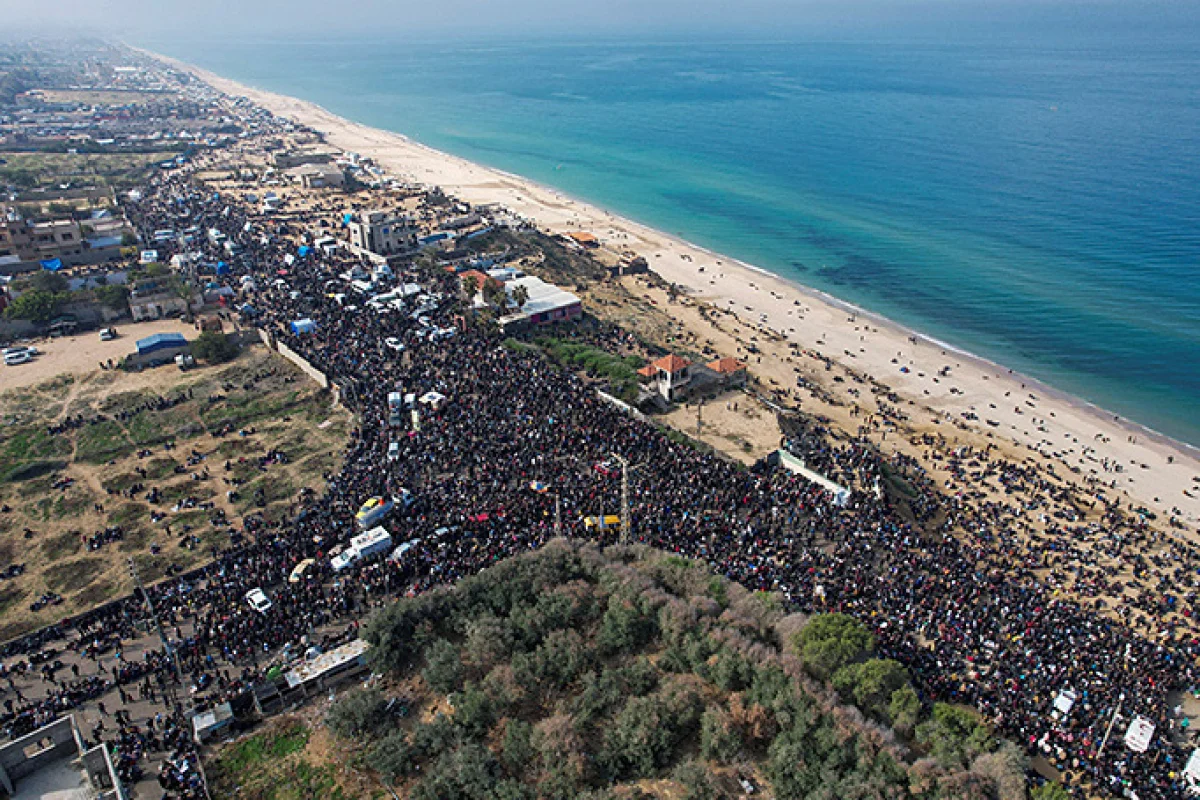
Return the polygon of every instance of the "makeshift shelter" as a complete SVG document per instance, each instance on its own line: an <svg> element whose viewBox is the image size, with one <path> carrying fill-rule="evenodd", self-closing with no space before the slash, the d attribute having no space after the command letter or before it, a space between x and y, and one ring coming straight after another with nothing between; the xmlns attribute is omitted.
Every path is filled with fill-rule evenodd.
<svg viewBox="0 0 1200 800"><path fill-rule="evenodd" d="M62 269L64 265L60 258L54 258L52 259L47 259L40 262L42 269L47 271L56 272Z"/></svg>
<svg viewBox="0 0 1200 800"><path fill-rule="evenodd" d="M290 327L293 333L297 335L301 335L313 333L316 329L316 323L311 319L306 318L291 322Z"/></svg>

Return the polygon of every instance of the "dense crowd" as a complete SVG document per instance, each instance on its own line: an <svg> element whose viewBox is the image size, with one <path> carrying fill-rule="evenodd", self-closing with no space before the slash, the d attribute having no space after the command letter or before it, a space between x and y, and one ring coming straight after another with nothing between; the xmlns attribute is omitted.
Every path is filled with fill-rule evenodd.
<svg viewBox="0 0 1200 800"><path fill-rule="evenodd" d="M1139 635L1129 623L1069 598L1036 572L1042 565L1013 559L1013 513L971 490L976 471L1009 487L1042 480L1014 465L990 466L989 453L959 453L955 486L936 486L912 458L885 461L865 440L833 444L812 430L795 437L810 464L856 490L841 507L822 488L782 470L743 469L710 452L674 442L655 428L602 401L585 381L465 320L453 274L415 269L394 279L421 283L435 306L423 315L457 331L453 338L432 344L406 310L349 309L330 294L328 283L356 263L343 256L296 257L300 231L290 224L250 216L241 205L194 187L179 171L159 176L128 213L144 233L187 224L220 230L244 248L226 282L253 274L258 287L241 308L245 321L268 331L326 374L358 418L340 472L328 475L325 492L306 492L293 519L248 516L241 537L202 571L159 584L150 592L172 636L194 704L204 708L260 679L282 648L301 648L390 598L461 578L519 551L536 548L556 533L556 502L563 534L615 541L620 531L586 527L584 516L618 513L620 477L599 465L616 453L629 460L633 539L699 559L749 588L778 592L797 610L849 612L871 626L883 652L908 666L926 699L968 703L1003 732L1076 776L1070 788L1082 796L1081 778L1118 796L1131 789L1143 800L1180 797L1186 750L1172 739L1169 692L1193 686L1200 645L1186 632L1166 625L1156 640ZM2 723L16 735L115 686L154 700L168 693L173 665L162 650L149 650L142 659L57 685L43 700L6 700ZM158 779L169 795L191 796L196 776L176 702L158 728L122 724L111 741L130 775L147 749L170 752ZM354 514L370 496L400 496L404 490L416 499L385 522L397 540L420 540L399 559L374 559L335 575L328 554L356 533ZM60 637L102 666L145 619L141 604L132 600L70 621L24 644L33 653ZM1132 753L1119 738L1133 715L1144 715L1160 727L1149 753ZM416 405L417 419L389 420L388 393L444 394L442 406ZM1073 559L1075 521L1065 520L1045 538L1050 558ZM1196 602L1194 594L1160 603L1137 597L1136 610L1151 616ZM268 588L273 606L264 614L249 608L243 596L254 587ZM1051 713L1054 700L1064 689L1079 693L1075 708L1060 720ZM902 507L879 483L900 474L909 490ZM1119 704L1125 721L1101 751L1101 742ZM297 336L288 324L301 318L315 321L315 332ZM286 578L307 557L318 561L297 583ZM1180 572L1195 575L1191 552L1181 552ZM214 263L220 254L200 236L195 243ZM1137 548L1136 538L1103 546ZM402 341L402 351L384 345L388 336ZM1116 580L1094 573L1086 581ZM1063 491L1051 482L1041 492Z"/></svg>

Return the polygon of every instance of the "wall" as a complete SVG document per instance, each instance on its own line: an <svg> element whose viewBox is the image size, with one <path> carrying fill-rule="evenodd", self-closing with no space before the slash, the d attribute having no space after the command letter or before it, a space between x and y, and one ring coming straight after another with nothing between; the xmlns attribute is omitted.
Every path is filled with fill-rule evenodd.
<svg viewBox="0 0 1200 800"><path fill-rule="evenodd" d="M81 742L75 729L73 717L65 716L0 748L0 784L10 795L14 793L14 783L36 771L47 764L65 757L73 757L78 754ZM32 755L26 755L25 749L44 741L48 741L48 746Z"/></svg>
<svg viewBox="0 0 1200 800"><path fill-rule="evenodd" d="M329 389L329 382L325 374L314 367L305 359L282 342L278 342L276 348L279 353L297 366L306 374L319 384L324 389Z"/></svg>

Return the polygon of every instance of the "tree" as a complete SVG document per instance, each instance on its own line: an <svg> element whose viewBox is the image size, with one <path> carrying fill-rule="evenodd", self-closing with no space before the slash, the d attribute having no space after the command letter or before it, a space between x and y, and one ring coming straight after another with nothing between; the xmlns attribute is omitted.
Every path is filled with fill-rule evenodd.
<svg viewBox="0 0 1200 800"><path fill-rule="evenodd" d="M237 346L223 333L215 331L204 331L192 344L192 352L199 358L211 364L221 363L232 359L237 353Z"/></svg>
<svg viewBox="0 0 1200 800"><path fill-rule="evenodd" d="M391 717L387 709L387 702L378 690L354 690L346 694L330 708L326 720L331 730L340 737L350 739L364 735L377 736L386 731L391 725Z"/></svg>
<svg viewBox="0 0 1200 800"><path fill-rule="evenodd" d="M860 660L874 648L874 637L864 626L852 617L842 613L817 615L796 636L794 646L807 668L817 678L828 679L841 668Z"/></svg>
<svg viewBox="0 0 1200 800"><path fill-rule="evenodd" d="M921 702L911 684L906 684L892 693L889 703L888 712L888 720L895 731L906 738L912 735L919 720L921 709Z"/></svg>
<svg viewBox="0 0 1200 800"><path fill-rule="evenodd" d="M11 303L4 311L6 317L12 319L20 319L35 322L46 322L52 319L57 313L63 301L63 295L38 289L33 289L22 294Z"/></svg>
<svg viewBox="0 0 1200 800"><path fill-rule="evenodd" d="M29 279L31 288L37 290L53 293L62 293L67 291L69 287L69 282L65 277L55 272L45 270L36 273Z"/></svg>
<svg viewBox="0 0 1200 800"><path fill-rule="evenodd" d="M865 713L877 719L886 719L893 694L908 683L909 677L904 667L894 660L877 658L843 667L834 674L832 683L844 700L852 703Z"/></svg>
<svg viewBox="0 0 1200 800"><path fill-rule="evenodd" d="M523 285L518 285L512 292L511 300L519 309L523 309L524 305L529 301L529 294L527 288Z"/></svg>
<svg viewBox="0 0 1200 800"><path fill-rule="evenodd" d="M725 796L718 787L711 772L704 764L693 760L689 760L679 764L672 773L672 779L683 787L682 800L717 800Z"/></svg>
<svg viewBox="0 0 1200 800"><path fill-rule="evenodd" d="M1030 800L1071 800L1070 795L1062 785L1056 782L1048 781L1034 788L1030 793Z"/></svg>
<svg viewBox="0 0 1200 800"><path fill-rule="evenodd" d="M93 292L98 302L114 311L122 312L128 309L128 302L129 292L126 286L116 284L109 284L96 287Z"/></svg>
<svg viewBox="0 0 1200 800"><path fill-rule="evenodd" d="M450 694L461 689L463 678L463 669L457 648L447 640L439 639L426 650L426 665L421 674L429 685L436 691L442 694Z"/></svg>
<svg viewBox="0 0 1200 800"><path fill-rule="evenodd" d="M533 728L529 723L516 719L508 719L505 723L501 758L509 774L515 777L521 776L538 753L532 743Z"/></svg>
<svg viewBox="0 0 1200 800"><path fill-rule="evenodd" d="M963 767L980 754L994 749L995 744L987 728L975 712L964 707L938 703L934 705L932 718L918 726L916 733L916 742L926 748L937 761L948 768Z"/></svg>
<svg viewBox="0 0 1200 800"><path fill-rule="evenodd" d="M742 746L742 740L731 715L722 709L713 707L706 710L701 718L701 754L704 758L727 764L737 758Z"/></svg>

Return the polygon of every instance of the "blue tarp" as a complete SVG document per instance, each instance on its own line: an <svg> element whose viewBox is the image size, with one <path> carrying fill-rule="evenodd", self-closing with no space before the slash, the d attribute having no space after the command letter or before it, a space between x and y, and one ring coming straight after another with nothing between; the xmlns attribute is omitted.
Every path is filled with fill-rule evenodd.
<svg viewBox="0 0 1200 800"><path fill-rule="evenodd" d="M311 333L315 331L316 325L314 321L308 318L304 319L293 321L290 326L293 333L298 335Z"/></svg>
<svg viewBox="0 0 1200 800"><path fill-rule="evenodd" d="M43 269L49 271L56 272L62 269L64 265L59 258L43 260L40 262Z"/></svg>
<svg viewBox="0 0 1200 800"><path fill-rule="evenodd" d="M353 221L353 217L354 217L353 213L344 213L343 218L343 224L348 224Z"/></svg>
<svg viewBox="0 0 1200 800"><path fill-rule="evenodd" d="M143 339L137 340L136 345L138 353L142 355L160 350L186 346L187 342L183 335L178 333L159 333Z"/></svg>
<svg viewBox="0 0 1200 800"><path fill-rule="evenodd" d="M218 262L216 269L216 275L224 275L229 273L230 269L228 265L224 262Z"/></svg>
<svg viewBox="0 0 1200 800"><path fill-rule="evenodd" d="M240 308L241 314L248 316L253 316L257 314L257 312L255 308L249 304L245 304Z"/></svg>
<svg viewBox="0 0 1200 800"><path fill-rule="evenodd" d="M300 246L297 250L299 257L303 258L308 256L312 252L312 248L308 246Z"/></svg>

